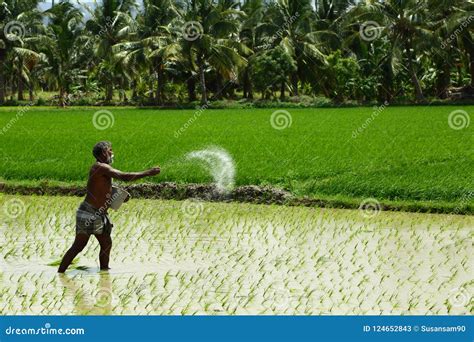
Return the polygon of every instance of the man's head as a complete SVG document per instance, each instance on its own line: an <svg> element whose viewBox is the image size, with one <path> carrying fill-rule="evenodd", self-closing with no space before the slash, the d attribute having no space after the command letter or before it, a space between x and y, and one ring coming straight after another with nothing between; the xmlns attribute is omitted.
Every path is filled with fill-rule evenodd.
<svg viewBox="0 0 474 342"><path fill-rule="evenodd" d="M114 156L113 153L111 143L107 141L101 141L96 144L93 148L92 152L97 161L109 164L112 164Z"/></svg>

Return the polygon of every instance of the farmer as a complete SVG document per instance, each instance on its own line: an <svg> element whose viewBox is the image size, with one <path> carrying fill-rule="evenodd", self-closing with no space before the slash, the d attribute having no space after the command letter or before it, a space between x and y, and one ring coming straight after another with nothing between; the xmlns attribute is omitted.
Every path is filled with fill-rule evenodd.
<svg viewBox="0 0 474 342"><path fill-rule="evenodd" d="M112 225L107 214L107 210L110 206L111 202L112 186L112 178L124 181L132 181L149 176L153 176L160 173L160 167L155 167L143 172L123 172L111 167L114 157L110 141L101 141L94 146L92 153L96 159L96 163L92 165L89 174L86 197L79 207L76 214L76 235L73 244L64 256L58 270L59 273L64 273L73 260L84 248L87 244L91 233L96 237L100 245L100 253L99 258L101 270L109 270L109 258L112 245L111 234Z"/></svg>

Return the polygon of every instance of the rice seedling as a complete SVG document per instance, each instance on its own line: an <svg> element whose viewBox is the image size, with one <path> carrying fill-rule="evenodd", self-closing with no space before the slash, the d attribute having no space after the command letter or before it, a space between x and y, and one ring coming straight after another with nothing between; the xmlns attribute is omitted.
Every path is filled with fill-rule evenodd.
<svg viewBox="0 0 474 342"><path fill-rule="evenodd" d="M97 242L91 243L66 275L60 276L56 273L56 262L73 237L73 219L78 199L71 197L5 196L0 199L0 208L14 197L24 204L23 214L15 218L2 217L0 253L0 314L306 314L473 314L472 295L474 289L472 237L473 217L387 212L368 218L361 216L358 210L326 209L203 202L204 209L192 223L181 213L183 201L135 200L124 205L123 211L111 213L115 226L113 232L112 270L108 273L98 272Z"/></svg>

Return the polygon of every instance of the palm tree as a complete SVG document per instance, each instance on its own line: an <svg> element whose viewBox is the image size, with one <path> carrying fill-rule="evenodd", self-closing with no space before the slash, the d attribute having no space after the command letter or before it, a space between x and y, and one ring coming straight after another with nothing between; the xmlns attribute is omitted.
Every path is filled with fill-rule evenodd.
<svg viewBox="0 0 474 342"><path fill-rule="evenodd" d="M157 81L157 85L154 99L156 104L162 105L164 98L163 90L165 83L165 70L169 62L176 59L180 51L180 45L177 39L178 33L174 28L174 24L178 21L181 14L179 9L172 0L145 0L143 18L144 19L142 36L144 37L141 41L141 46L145 51L146 60L151 68L152 74Z"/></svg>
<svg viewBox="0 0 474 342"><path fill-rule="evenodd" d="M33 80L31 76L33 69L37 66L41 59L41 55L35 51L40 51L39 39L45 32L42 20L42 14L35 8L29 11L23 12L20 18L27 28L27 33L23 39L19 40L17 48L13 46L12 53L14 60L13 64L17 66L18 84L17 88L18 92L18 100L20 101L24 100L24 95L23 93L25 84L28 85L30 102L34 100L33 91Z"/></svg>
<svg viewBox="0 0 474 342"><path fill-rule="evenodd" d="M432 62L435 68L436 78L436 94L441 98L448 98L448 89L451 83L451 71L455 63L455 59L459 56L459 50L457 41L454 41L453 44L448 44L451 29L448 24L449 19L459 11L457 10L459 3L455 5L452 0L428 0L428 7L431 13L433 29L433 34L431 42L430 54L427 56L428 62Z"/></svg>
<svg viewBox="0 0 474 342"><path fill-rule="evenodd" d="M241 9L246 15L242 21L239 31L239 37L242 43L244 43L248 48L252 50L248 55L243 55L250 61L243 71L243 94L244 98L253 99L253 83L251 78L252 70L252 57L263 49L267 47L263 39L265 35L266 30L269 30L269 24L263 20L265 12L263 0L246 0L242 5Z"/></svg>
<svg viewBox="0 0 474 342"><path fill-rule="evenodd" d="M465 90L472 94L474 91L474 38L471 33L474 26L474 1L454 0L449 1L442 0L437 3L431 4L430 8L436 6L437 10L435 13L440 13L440 31L444 33L442 46L443 50L451 50L457 48L464 52L466 59L468 62L468 68L470 76L470 84ZM455 39L450 39L451 35L454 35Z"/></svg>
<svg viewBox="0 0 474 342"><path fill-rule="evenodd" d="M357 27L362 23L369 21L374 21L380 25L379 29L381 34L385 36L392 46L387 51L390 57L396 54L395 50L399 50L404 56L406 60L408 70L415 93L415 97L416 101L421 101L424 97L422 89L417 74L416 59L422 52L424 48L429 48L427 43L431 41L432 33L426 20L427 14L426 2L422 2L414 0L388 0L383 2L379 2L374 0L366 0L365 2L357 5L346 14ZM360 33L361 30L354 31Z"/></svg>
<svg viewBox="0 0 474 342"><path fill-rule="evenodd" d="M297 66L297 70L291 74L292 96L299 96L298 85L300 80L308 80L317 79L320 68L326 64L326 56L323 51L324 45L321 38L324 32L317 31L314 23L316 18L312 9L310 0L299 0L295 1L287 0L278 0L276 8L276 15L274 19L274 24L276 32L273 36L279 45L283 47L287 53L289 53L296 62Z"/></svg>
<svg viewBox="0 0 474 342"><path fill-rule="evenodd" d="M216 3L211 0L192 0L190 6L183 17L183 34L180 40L182 48L190 62L189 64L196 67L198 71L201 94L201 104L204 105L208 103L208 99L205 76L207 68L212 67L216 72L218 77L223 77L229 80L235 73L235 69L246 65L247 61L240 53L251 52L245 45L237 40L237 34L239 26L238 18L245 15L243 12L237 9L237 3L232 0L221 0ZM187 31L191 29L196 36L190 36ZM188 25L194 25L192 28Z"/></svg>
<svg viewBox="0 0 474 342"><path fill-rule="evenodd" d="M3 65L7 62L7 58L12 58L11 63L15 57L17 63L26 57L32 57L34 52L26 47L25 41L31 34L38 22L39 15L37 8L39 0L27 0L23 1L5 0L0 3L0 64L2 67L0 69L0 105L4 103L6 94L5 85L5 69ZM25 71L22 65L17 65L17 79L20 98L22 100L22 93L21 88L23 84L24 77L23 72Z"/></svg>
<svg viewBox="0 0 474 342"><path fill-rule="evenodd" d="M131 15L131 11L136 8L136 2L133 0L104 0L92 10L85 5L86 10L91 14L91 18L86 23L86 29L91 33L91 41L95 48L95 55L100 61L97 66L102 83L105 88L105 101L109 102L113 100L114 85L116 83L116 76L121 74L120 65L117 61L112 50L114 45L120 43L123 39L127 39L128 35L135 29L135 22Z"/></svg>
<svg viewBox="0 0 474 342"><path fill-rule="evenodd" d="M83 17L81 11L68 2L60 2L44 13L49 18L49 22L45 36L39 38L41 41L48 65L44 70L48 78L56 84L59 89L59 106L65 106L65 95L68 91L70 85L78 75L76 63L78 56L79 47L77 43L83 32L82 19Z"/></svg>

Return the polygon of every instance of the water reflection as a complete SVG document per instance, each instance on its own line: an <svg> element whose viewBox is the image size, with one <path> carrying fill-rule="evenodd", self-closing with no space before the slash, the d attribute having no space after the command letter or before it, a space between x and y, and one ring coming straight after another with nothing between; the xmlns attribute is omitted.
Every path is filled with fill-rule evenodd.
<svg viewBox="0 0 474 342"><path fill-rule="evenodd" d="M112 305L113 297L111 275L107 272L99 272L99 281L95 288L84 288L84 278L77 275L72 276L67 274L59 274L59 278L67 296L72 300L73 306L73 310L72 314L79 315L83 315L87 314L92 315L108 315L112 313Z"/></svg>

